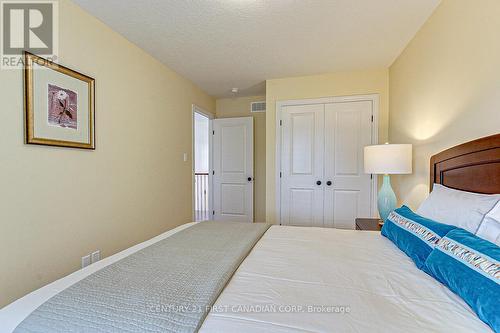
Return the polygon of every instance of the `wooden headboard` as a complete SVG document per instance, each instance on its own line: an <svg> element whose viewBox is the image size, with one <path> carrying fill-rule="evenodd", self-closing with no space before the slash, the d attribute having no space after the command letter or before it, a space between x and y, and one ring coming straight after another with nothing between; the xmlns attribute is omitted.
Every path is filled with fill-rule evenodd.
<svg viewBox="0 0 500 333"><path fill-rule="evenodd" d="M459 145L446 150L431 157L430 166L430 190L435 182L451 188L472 192L488 194L496 194L500 193L500 134L496 134Z"/></svg>

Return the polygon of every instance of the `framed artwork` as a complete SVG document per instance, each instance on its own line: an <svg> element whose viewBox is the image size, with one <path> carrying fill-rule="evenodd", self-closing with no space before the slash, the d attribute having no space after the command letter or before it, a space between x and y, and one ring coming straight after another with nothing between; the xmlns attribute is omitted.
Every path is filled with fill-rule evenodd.
<svg viewBox="0 0 500 333"><path fill-rule="evenodd" d="M89 149L95 149L95 113L94 90L95 80L87 76L57 64L52 63L29 52L25 52L25 84L25 129L26 143L32 144Z"/></svg>

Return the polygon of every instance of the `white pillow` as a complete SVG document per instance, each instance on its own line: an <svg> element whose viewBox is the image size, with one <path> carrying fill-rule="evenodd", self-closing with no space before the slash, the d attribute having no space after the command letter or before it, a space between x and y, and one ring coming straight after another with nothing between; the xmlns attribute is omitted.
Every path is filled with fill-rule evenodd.
<svg viewBox="0 0 500 333"><path fill-rule="evenodd" d="M485 239L496 244L496 245L500 246L500 200L496 205L484 218L476 234L477 236Z"/></svg>
<svg viewBox="0 0 500 333"><path fill-rule="evenodd" d="M464 229L472 233L476 233L484 217L496 204L500 200L500 195L488 195L456 190L438 184L434 184L433 190L428 197L417 210L418 214L438 222L456 226Z"/></svg>

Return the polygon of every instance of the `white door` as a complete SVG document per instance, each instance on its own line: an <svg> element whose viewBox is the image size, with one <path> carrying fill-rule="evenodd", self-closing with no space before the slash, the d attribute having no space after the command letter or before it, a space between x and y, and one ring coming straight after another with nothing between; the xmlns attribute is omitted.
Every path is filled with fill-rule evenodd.
<svg viewBox="0 0 500 333"><path fill-rule="evenodd" d="M214 220L219 221L248 222L253 222L253 117L244 117L240 118L214 119L213 124L213 172L214 196L213 200L214 214Z"/></svg>
<svg viewBox="0 0 500 333"><path fill-rule="evenodd" d="M362 217L371 216L371 176L364 173L363 162L363 148L371 144L372 132L372 101L356 101L325 104L325 209L324 213L325 219L325 225L340 228L355 229L355 217Z"/></svg>
<svg viewBox="0 0 500 333"><path fill-rule="evenodd" d="M372 127L373 101L350 101L333 103L286 106L281 108L281 155L281 180L280 185L281 223L285 225L312 226L320 226L355 229L355 217L372 216L372 181L371 176L363 173L363 147L372 144Z"/></svg>
<svg viewBox="0 0 500 333"><path fill-rule="evenodd" d="M324 146L324 104L311 105L289 106L283 108L282 119L282 152L281 223L286 225L309 226L323 226L323 185L317 182L322 182L324 170L323 154Z"/></svg>

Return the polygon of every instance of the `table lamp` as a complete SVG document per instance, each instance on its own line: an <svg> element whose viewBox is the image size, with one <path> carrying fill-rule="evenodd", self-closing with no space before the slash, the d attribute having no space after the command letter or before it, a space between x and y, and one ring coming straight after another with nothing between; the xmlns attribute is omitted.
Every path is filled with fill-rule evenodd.
<svg viewBox="0 0 500 333"><path fill-rule="evenodd" d="M364 149L364 167L365 173L372 174L383 174L383 183L378 194L378 210L381 218L384 222L391 211L395 209L397 203L396 196L391 186L389 174L412 174L412 144L387 144L379 145L366 146Z"/></svg>

